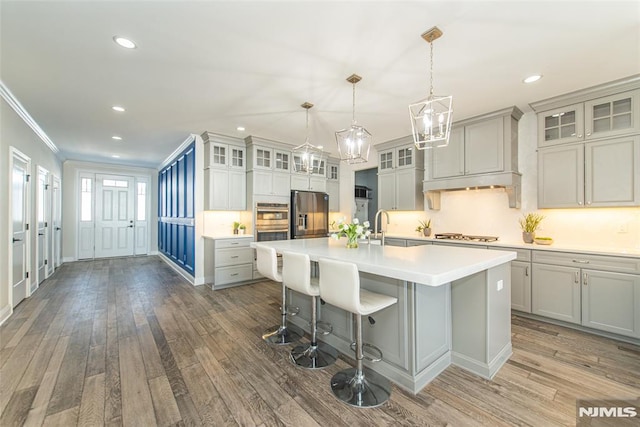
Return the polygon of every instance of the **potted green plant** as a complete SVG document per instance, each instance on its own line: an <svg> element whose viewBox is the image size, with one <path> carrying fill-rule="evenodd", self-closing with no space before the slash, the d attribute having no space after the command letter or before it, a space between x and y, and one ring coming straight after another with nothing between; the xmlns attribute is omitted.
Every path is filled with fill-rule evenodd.
<svg viewBox="0 0 640 427"><path fill-rule="evenodd" d="M240 224L238 227L238 233L242 235L243 234L245 234L246 230L246 226L244 224Z"/></svg>
<svg viewBox="0 0 640 427"><path fill-rule="evenodd" d="M426 221L422 221L422 220L418 221L419 223L415 230L418 232L422 232L425 237L429 237L431 234L431 229L430 224L431 226L431 221L432 220L428 219Z"/></svg>
<svg viewBox="0 0 640 427"><path fill-rule="evenodd" d="M239 234L239 228L241 224L240 222L234 221L233 224L233 234Z"/></svg>
<svg viewBox="0 0 640 427"><path fill-rule="evenodd" d="M545 216L537 213L529 213L527 214L523 214L523 218L519 219L519 223L523 232L522 234L524 243L533 243L535 237L535 233Z"/></svg>

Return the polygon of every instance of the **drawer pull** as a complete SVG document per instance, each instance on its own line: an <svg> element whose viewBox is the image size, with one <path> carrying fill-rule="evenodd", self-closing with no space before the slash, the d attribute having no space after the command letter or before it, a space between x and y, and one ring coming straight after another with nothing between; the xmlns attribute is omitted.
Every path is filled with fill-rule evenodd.
<svg viewBox="0 0 640 427"><path fill-rule="evenodd" d="M579 283L579 272L575 272L575 278L574 283Z"/></svg>
<svg viewBox="0 0 640 427"><path fill-rule="evenodd" d="M234 245L239 245L239 242L232 242L229 244Z"/></svg>
<svg viewBox="0 0 640 427"><path fill-rule="evenodd" d="M528 277L529 275L529 266L526 266L525 271L525 277Z"/></svg>
<svg viewBox="0 0 640 427"><path fill-rule="evenodd" d="M572 262L574 263L585 264L589 264L590 261L588 260L583 260L573 259Z"/></svg>
<svg viewBox="0 0 640 427"><path fill-rule="evenodd" d="M240 274L238 273L233 273L229 275L232 277L237 276Z"/></svg>
<svg viewBox="0 0 640 427"><path fill-rule="evenodd" d="M237 256L233 256L229 257L232 259L236 259L240 257L236 255Z"/></svg>
<svg viewBox="0 0 640 427"><path fill-rule="evenodd" d="M583 285L587 286L587 279L588 277L587 273L583 273Z"/></svg>

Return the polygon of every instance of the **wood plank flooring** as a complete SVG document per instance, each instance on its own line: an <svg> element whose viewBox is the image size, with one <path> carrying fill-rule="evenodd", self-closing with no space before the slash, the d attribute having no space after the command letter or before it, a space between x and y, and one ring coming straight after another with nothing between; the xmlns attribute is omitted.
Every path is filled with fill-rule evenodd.
<svg viewBox="0 0 640 427"><path fill-rule="evenodd" d="M640 347L514 316L512 320L513 356L491 382L452 366L415 396L394 386L391 400L378 409L357 410L334 399L329 387L330 376L354 362L342 356L334 366L322 371L308 371L294 367L288 360L289 347L269 347L260 338L263 328L278 323L280 285L268 281L214 292L207 287L192 287L156 256L70 263L64 265L30 298L22 302L0 329L0 426L79 425L170 426L174 425L247 426L308 426L525 425L540 426L575 425L576 398L613 398L640 399Z"/></svg>

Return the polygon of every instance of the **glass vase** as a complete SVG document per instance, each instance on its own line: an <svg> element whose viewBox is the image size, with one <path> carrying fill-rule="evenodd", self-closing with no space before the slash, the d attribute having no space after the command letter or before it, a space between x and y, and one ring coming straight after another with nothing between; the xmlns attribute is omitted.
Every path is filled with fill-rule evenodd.
<svg viewBox="0 0 640 427"><path fill-rule="evenodd" d="M358 248L358 245L357 236L348 236L348 240L346 246L348 248Z"/></svg>

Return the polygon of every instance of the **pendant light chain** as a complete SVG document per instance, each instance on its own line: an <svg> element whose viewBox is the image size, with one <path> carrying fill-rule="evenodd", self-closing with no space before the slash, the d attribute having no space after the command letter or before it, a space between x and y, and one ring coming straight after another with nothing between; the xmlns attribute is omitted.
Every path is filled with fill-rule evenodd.
<svg viewBox="0 0 640 427"><path fill-rule="evenodd" d="M433 95L433 43L432 41L428 44L430 44L430 90L429 95L432 99Z"/></svg>
<svg viewBox="0 0 640 427"><path fill-rule="evenodd" d="M307 108L306 111L306 134L305 141L308 142L309 140L309 108Z"/></svg>
<svg viewBox="0 0 640 427"><path fill-rule="evenodd" d="M356 123L355 114L355 108L356 88L356 82L352 83L353 90L352 93L352 123L354 124Z"/></svg>

